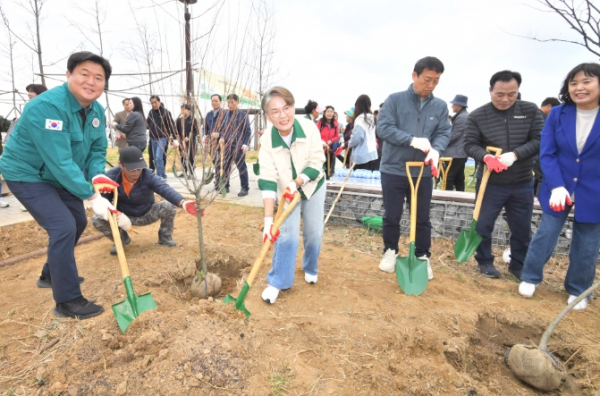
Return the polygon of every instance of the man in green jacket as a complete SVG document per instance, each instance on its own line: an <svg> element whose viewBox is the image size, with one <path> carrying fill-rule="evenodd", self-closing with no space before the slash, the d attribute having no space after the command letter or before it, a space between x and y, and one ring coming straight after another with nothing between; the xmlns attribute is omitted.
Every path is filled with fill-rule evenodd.
<svg viewBox="0 0 600 396"><path fill-rule="evenodd" d="M89 200L96 215L109 219L106 211L115 209L106 199L95 193L90 182L118 185L104 175L107 141L105 133L104 109L96 100L102 93L111 73L109 61L88 51L71 54L67 63L67 83L52 89L36 97L27 104L5 148L4 154L0 159L0 169L11 191L49 236L47 261L37 282L38 287L51 287L56 304L55 315L84 319L98 315L103 312L103 308L89 301L82 296L76 263L74 255L75 245L86 227L87 221L83 200Z"/></svg>

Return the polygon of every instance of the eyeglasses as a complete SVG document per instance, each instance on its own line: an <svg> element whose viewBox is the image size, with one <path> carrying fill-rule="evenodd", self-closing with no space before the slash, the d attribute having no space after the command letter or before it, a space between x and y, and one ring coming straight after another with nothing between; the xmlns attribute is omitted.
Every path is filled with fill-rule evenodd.
<svg viewBox="0 0 600 396"><path fill-rule="evenodd" d="M273 118L281 118L284 114L286 115L290 115L295 113L295 108L292 106L285 106L285 107L278 109L270 109L269 112L269 116Z"/></svg>

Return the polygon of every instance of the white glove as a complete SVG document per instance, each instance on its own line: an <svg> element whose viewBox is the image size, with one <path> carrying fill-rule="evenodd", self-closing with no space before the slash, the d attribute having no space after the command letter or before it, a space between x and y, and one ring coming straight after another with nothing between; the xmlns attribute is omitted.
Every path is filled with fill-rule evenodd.
<svg viewBox="0 0 600 396"><path fill-rule="evenodd" d="M426 138L413 137L412 142L411 140L410 146L425 153L426 153L431 149L431 145L428 139Z"/></svg>
<svg viewBox="0 0 600 396"><path fill-rule="evenodd" d="M512 152L508 152L500 155L498 159L504 165L508 168L509 167L517 160L516 155Z"/></svg>
<svg viewBox="0 0 600 396"><path fill-rule="evenodd" d="M323 148L328 148L329 147L327 143L328 142L322 141Z"/></svg>
<svg viewBox="0 0 600 396"><path fill-rule="evenodd" d="M108 221L108 210L114 211L116 210L112 204L108 200L104 198L99 195L95 195L95 198L88 199L92 206L94 213L99 216L106 221Z"/></svg>
<svg viewBox="0 0 600 396"><path fill-rule="evenodd" d="M241 148L242 152L245 153L247 152L248 147L247 145L243 145Z"/></svg>
<svg viewBox="0 0 600 396"><path fill-rule="evenodd" d="M172 143L175 148L179 147L179 143L177 139L173 139Z"/></svg>
<svg viewBox="0 0 600 396"><path fill-rule="evenodd" d="M550 208L556 212L559 212L565 210L565 203L570 206L573 204L570 198L568 191L563 187L560 187L553 189L551 195L549 203Z"/></svg>
<svg viewBox="0 0 600 396"><path fill-rule="evenodd" d="M431 165L431 172L434 177L438 177L438 171L439 153L438 151L432 148L431 148L428 153L424 161L425 166L426 165Z"/></svg>
<svg viewBox="0 0 600 396"><path fill-rule="evenodd" d="M109 125L114 129L116 129L117 124L118 125L117 123L113 121L114 122L110 122Z"/></svg>
<svg viewBox="0 0 600 396"><path fill-rule="evenodd" d="M275 235L272 235L271 232L273 224L273 217L266 217L264 218L263 239L263 244L268 238L271 242L275 242L280 233L278 229Z"/></svg>
<svg viewBox="0 0 600 396"><path fill-rule="evenodd" d="M123 213L119 213L117 217L117 221L118 227L128 232L130 230L131 226L131 221L128 216Z"/></svg>

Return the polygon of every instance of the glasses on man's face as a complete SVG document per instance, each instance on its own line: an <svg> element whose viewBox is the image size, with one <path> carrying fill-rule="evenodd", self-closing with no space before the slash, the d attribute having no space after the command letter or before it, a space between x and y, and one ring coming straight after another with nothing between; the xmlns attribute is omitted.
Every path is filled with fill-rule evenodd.
<svg viewBox="0 0 600 396"><path fill-rule="evenodd" d="M294 107L290 106L284 106L283 108L275 109L270 109L269 111L269 115L273 118L280 118L285 115L289 115L294 112Z"/></svg>

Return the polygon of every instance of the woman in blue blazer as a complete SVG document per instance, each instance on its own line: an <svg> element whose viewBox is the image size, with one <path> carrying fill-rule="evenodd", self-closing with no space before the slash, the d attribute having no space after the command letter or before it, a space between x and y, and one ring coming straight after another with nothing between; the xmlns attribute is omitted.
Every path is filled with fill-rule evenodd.
<svg viewBox="0 0 600 396"><path fill-rule="evenodd" d="M569 213L574 210L573 231L569 256L570 262L565 281L565 288L569 295L568 304L590 287L594 279L600 246L600 206L597 201L600 196L600 121L598 114L600 99L600 64L592 63L583 63L571 70L564 81L560 94L563 104L552 109L541 133L540 161L544 176L538 199L543 210L540 227L531 242L524 263L519 293L527 298L533 296L536 286L542 282L544 265L550 258ZM587 300L583 300L573 309L584 309L587 305Z"/></svg>

